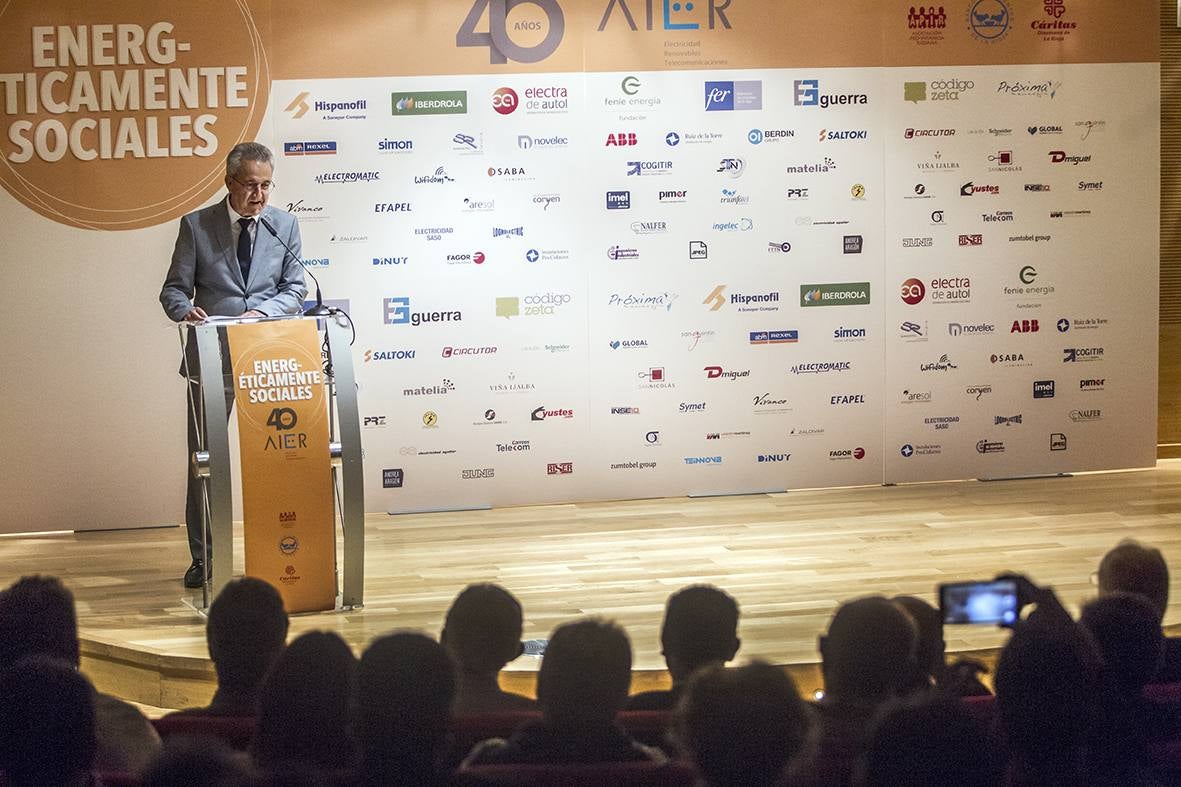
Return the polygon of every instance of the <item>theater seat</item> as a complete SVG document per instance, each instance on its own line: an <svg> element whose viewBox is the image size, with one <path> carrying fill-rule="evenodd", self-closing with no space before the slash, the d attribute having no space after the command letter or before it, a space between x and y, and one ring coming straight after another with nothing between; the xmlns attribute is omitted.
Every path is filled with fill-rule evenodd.
<svg viewBox="0 0 1181 787"><path fill-rule="evenodd" d="M175 715L153 720L152 723L162 740L167 741L170 737L185 736L210 737L222 741L235 750L246 751L249 747L255 731L255 719L247 717L229 717L186 715Z"/></svg>
<svg viewBox="0 0 1181 787"><path fill-rule="evenodd" d="M1168 684L1151 684L1144 687L1144 695L1149 699L1160 702L1173 703L1177 703L1181 702L1181 683L1172 683Z"/></svg>
<svg viewBox="0 0 1181 787"><path fill-rule="evenodd" d="M634 762L624 763L545 765L492 765L476 766L456 774L450 782L454 787L692 787L696 782L696 774L693 768L685 763L671 762L663 764Z"/></svg>

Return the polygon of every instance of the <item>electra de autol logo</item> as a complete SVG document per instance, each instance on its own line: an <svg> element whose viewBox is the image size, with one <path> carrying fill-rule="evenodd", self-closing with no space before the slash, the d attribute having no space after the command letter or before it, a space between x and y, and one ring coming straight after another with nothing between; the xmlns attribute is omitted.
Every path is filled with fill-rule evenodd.
<svg viewBox="0 0 1181 787"><path fill-rule="evenodd" d="M469 47L488 47L489 64L502 65L510 60L520 63L535 63L546 59L554 53L563 40L565 24L564 14L557 0L529 0L525 2L510 0L475 0L456 33L456 46L460 48ZM510 10L517 10L510 29L508 17ZM486 14L487 30L477 30ZM527 46L517 42L520 40L535 41L539 38L539 42Z"/></svg>
<svg viewBox="0 0 1181 787"><path fill-rule="evenodd" d="M392 100L392 116L440 115L449 114L467 114L467 91L436 91L434 92L408 92L391 94Z"/></svg>
<svg viewBox="0 0 1181 787"><path fill-rule="evenodd" d="M492 106L496 112L502 115L507 115L512 113L517 109L519 102L518 95L512 88L506 87L501 87L494 91L491 98Z"/></svg>
<svg viewBox="0 0 1181 787"><path fill-rule="evenodd" d="M1011 25L1010 9L1004 0L976 0L971 3L968 15L968 27L978 40L991 43L1001 40L1007 35Z"/></svg>

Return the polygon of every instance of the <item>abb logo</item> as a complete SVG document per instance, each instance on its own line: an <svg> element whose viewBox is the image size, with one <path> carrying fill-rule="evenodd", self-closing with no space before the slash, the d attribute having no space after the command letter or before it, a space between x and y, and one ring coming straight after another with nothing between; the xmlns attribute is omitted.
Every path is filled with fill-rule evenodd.
<svg viewBox="0 0 1181 787"><path fill-rule="evenodd" d="M506 115L510 114L515 111L518 105L518 97L516 93L513 89L507 87L503 87L496 90L492 96L492 103L493 107L499 114Z"/></svg>
<svg viewBox="0 0 1181 787"><path fill-rule="evenodd" d="M633 132L628 132L624 133L609 133L606 141L605 146L634 146L638 144L637 135Z"/></svg>
<svg viewBox="0 0 1181 787"><path fill-rule="evenodd" d="M1021 320L1014 320L1011 327L1011 333L1035 333L1039 331L1038 319L1027 320L1023 319Z"/></svg>

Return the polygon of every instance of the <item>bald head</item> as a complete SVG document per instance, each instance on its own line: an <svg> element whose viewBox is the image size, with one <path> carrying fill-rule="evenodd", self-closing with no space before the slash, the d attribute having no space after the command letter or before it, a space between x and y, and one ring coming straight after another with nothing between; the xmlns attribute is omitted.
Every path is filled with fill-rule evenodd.
<svg viewBox="0 0 1181 787"><path fill-rule="evenodd" d="M836 699L857 701L879 701L899 692L913 675L917 640L916 626L910 616L889 600L879 595L854 600L841 605L831 620L827 635L820 637L820 647L826 692Z"/></svg>

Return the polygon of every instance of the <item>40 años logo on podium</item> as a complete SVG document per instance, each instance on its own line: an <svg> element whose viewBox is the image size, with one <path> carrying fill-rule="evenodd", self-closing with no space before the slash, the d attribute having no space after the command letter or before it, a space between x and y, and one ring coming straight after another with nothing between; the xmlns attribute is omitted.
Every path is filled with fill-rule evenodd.
<svg viewBox="0 0 1181 787"><path fill-rule="evenodd" d="M0 184L20 202L55 222L90 229L129 230L167 222L201 205L222 184L224 156L237 141L255 138L266 109L270 76L258 29L270 25L244 3L222 0L162 6L143 0L103 0L71 5L14 0L0 7Z"/></svg>

